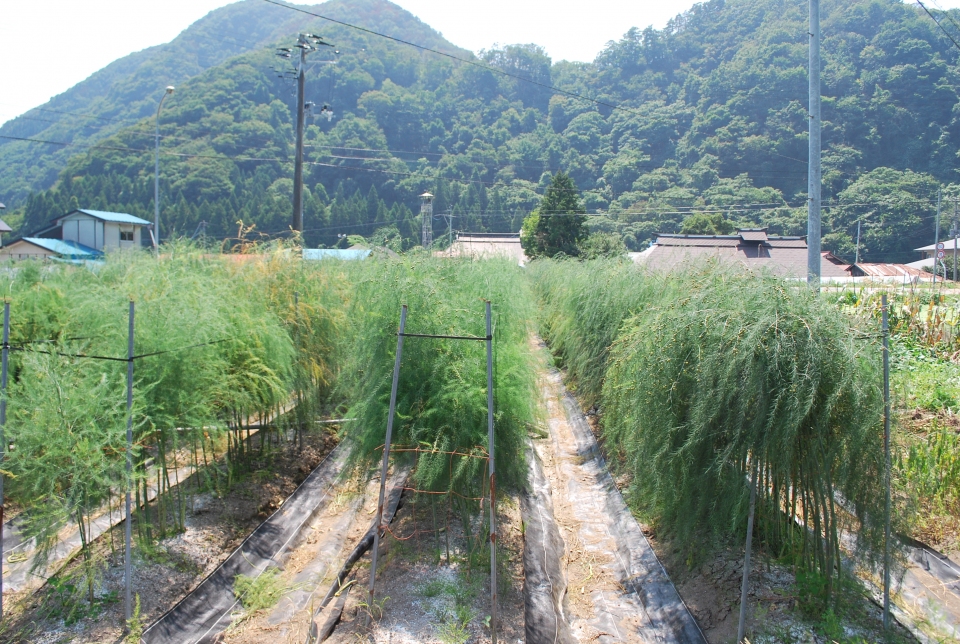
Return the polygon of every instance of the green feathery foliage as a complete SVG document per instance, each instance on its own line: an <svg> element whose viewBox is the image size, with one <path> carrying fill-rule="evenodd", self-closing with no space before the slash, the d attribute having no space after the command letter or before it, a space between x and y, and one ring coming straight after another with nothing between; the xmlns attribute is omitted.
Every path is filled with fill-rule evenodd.
<svg viewBox="0 0 960 644"><path fill-rule="evenodd" d="M569 260L552 262L540 261L531 264L530 269L536 293L541 303L541 334L561 361L577 390L578 395L585 404L592 405L598 401L606 373L609 348L615 340L624 320L636 313L648 302L664 297L672 282L642 273L632 262L618 259L608 259L583 262Z"/></svg>
<svg viewBox="0 0 960 644"><path fill-rule="evenodd" d="M77 515L79 523L125 486L126 363L73 357L79 354L126 358L129 299L136 301L135 354L161 353L136 360L134 401L136 486L144 485L145 461L153 456L161 472L162 489L170 489L170 463L181 448L192 447L195 462L197 445L217 440L228 424L274 412L292 400L309 403L300 412L314 411L331 388L333 346L342 317L342 288L332 288L320 267L302 266L283 249L251 262L206 255L189 247L172 246L159 260L145 253L113 253L98 267L21 263L0 282L11 299L11 343L23 349L12 353L7 438L17 446L6 458L9 494L24 510L22 529L38 538L42 548L51 544L63 522ZM177 509L160 506L151 520L161 536L168 527L183 529L183 492L177 492ZM246 449L236 436L226 466L240 466ZM300 307L294 308L294 290L301 292Z"/></svg>
<svg viewBox="0 0 960 644"><path fill-rule="evenodd" d="M620 468L632 478L627 496L634 506L645 511L688 552L743 531L749 498L749 479L755 467L758 478L758 526L769 543L791 548L802 566L832 579L840 568L840 533L855 535L856 555L873 564L883 537L883 454L878 346L858 339L850 319L806 289L770 278L714 266L688 276L671 275L669 284L626 263L544 263L534 273L546 312L544 327L552 343L558 347L579 382L600 376L604 384L600 397L604 437ZM600 336L589 341L577 336L592 333ZM796 529L795 516L808 530Z"/></svg>
<svg viewBox="0 0 960 644"><path fill-rule="evenodd" d="M535 412L535 383L529 345L533 300L516 265L506 260L462 261L415 256L395 260L385 259L353 267L355 291L350 314L354 334L347 343L352 349L341 375L342 394L352 403L348 415L357 420L346 425L346 437L353 442L356 462L365 467L378 462L385 435L401 305L408 305L407 333L485 336L484 300L489 299L493 306L496 464L499 489L520 487L524 479L523 438ZM406 337L403 348L393 440L394 444L483 455L487 445L486 351L484 342ZM420 454L415 475L419 488L437 490L452 489L467 496L479 496L484 460Z"/></svg>

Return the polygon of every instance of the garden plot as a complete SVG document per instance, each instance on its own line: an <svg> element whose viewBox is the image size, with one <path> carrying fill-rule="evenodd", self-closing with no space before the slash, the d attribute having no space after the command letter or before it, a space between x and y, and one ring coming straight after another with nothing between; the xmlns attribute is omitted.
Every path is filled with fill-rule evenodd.
<svg viewBox="0 0 960 644"><path fill-rule="evenodd" d="M134 542L133 593L140 596L142 624L148 624L172 607L216 569L273 508L283 506L285 500L312 470L336 445L335 437L328 432L310 432L305 435L302 453L294 442L284 442L261 468L238 480L223 495L203 488L197 475L180 482L189 497L184 532L161 540L153 545L138 540ZM123 524L105 532L92 544L91 555L103 564L103 573L97 576L92 606L87 600L81 559L75 558L63 567L38 591L23 591L6 597L4 626L0 642L73 642L114 641L120 637L123 620Z"/></svg>
<svg viewBox="0 0 960 644"><path fill-rule="evenodd" d="M471 552L458 521L450 521L449 532L442 527L430 535L433 524L432 510L421 498L419 506L407 494L381 544L375 604L368 602L369 553L358 563L345 583L349 589L341 620L328 642L356 642L362 636L373 642L489 642L489 573L483 553ZM302 643L309 632L312 617L350 550L367 534L375 513L379 480L373 479L361 490L355 484L345 487L336 505L329 506L306 528L304 540L291 554L276 585L281 594L277 603L249 613L223 634L224 642L246 644L267 641L277 644ZM501 641L514 642L523 637L522 571L519 554L522 539L518 508L514 500L500 504ZM417 531L419 537L402 540L391 538L389 534L410 535ZM317 622L325 621L333 606L319 614ZM362 621L372 614L374 619L367 626ZM450 562L446 556L446 544L450 543ZM402 482L394 478L391 486Z"/></svg>
<svg viewBox="0 0 960 644"><path fill-rule="evenodd" d="M598 641L603 643L640 641L705 642L703 635L677 593L619 494L579 405L565 390L558 370L541 371L542 395L547 414L548 435L534 444L553 492L553 511L565 545L563 556L567 584L566 603L567 622L576 641Z"/></svg>

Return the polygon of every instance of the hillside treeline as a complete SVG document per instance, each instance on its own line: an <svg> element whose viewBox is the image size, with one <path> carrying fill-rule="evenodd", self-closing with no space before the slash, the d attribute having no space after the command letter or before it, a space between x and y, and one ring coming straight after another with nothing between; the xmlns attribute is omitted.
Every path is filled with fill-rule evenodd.
<svg viewBox="0 0 960 644"><path fill-rule="evenodd" d="M741 224L764 225L777 234L805 233L807 118L807 3L800 0L710 0L676 17L663 29L630 29L620 41L610 43L591 64L554 62L537 45L510 45L483 51L469 65L320 20L298 28L321 33L338 48L310 55L316 61L336 58L337 65L311 64L305 98L333 110L335 118L313 117L306 133L307 242L335 244L338 234L369 234L381 227L396 226L408 246L419 237L418 195L426 190L442 196L435 206L434 237L443 237L451 214L453 230L518 230L521 214L535 208L551 173L562 170L575 179L594 230L618 232L631 250L643 248L656 232L678 232L697 209L723 213L702 231ZM825 247L851 260L859 221L862 260L911 261L913 247L932 242L937 186L954 181L960 129L954 113L958 100L958 48L921 9L895 0L823 1L823 136ZM273 72L280 63L268 48L227 59L183 83L161 113L163 210L169 233L189 236L205 220L210 236L228 236L240 219L268 233L284 233L290 217L294 99L290 82ZM83 205L143 214L152 211L152 119L118 130L104 145L73 156L54 187L19 204L24 232L60 213L73 196ZM403 12L389 3L371 0L355 7L351 21L360 24ZM421 23L396 20L386 26L413 40L439 37ZM941 24L960 33L960 13L950 11ZM335 1L315 10L340 7Z"/></svg>

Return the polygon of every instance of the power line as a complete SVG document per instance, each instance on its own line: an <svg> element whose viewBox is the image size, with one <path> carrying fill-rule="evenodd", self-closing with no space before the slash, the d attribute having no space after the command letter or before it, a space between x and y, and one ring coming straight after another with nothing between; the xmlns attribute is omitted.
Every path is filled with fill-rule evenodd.
<svg viewBox="0 0 960 644"><path fill-rule="evenodd" d="M476 61L467 59L372 30L293 6L274 0L262 0L268 3L287 9L305 14L366 33L425 51L463 63L525 82L547 89L555 93L568 96L589 102L618 111L622 111L639 116L645 116L640 112L633 109L608 103L547 84Z"/></svg>
<svg viewBox="0 0 960 644"><path fill-rule="evenodd" d="M960 45L954 38L943 26L929 10L923 3L921 0L916 0L917 3L937 25L940 29L950 40L955 46L960 51Z"/></svg>

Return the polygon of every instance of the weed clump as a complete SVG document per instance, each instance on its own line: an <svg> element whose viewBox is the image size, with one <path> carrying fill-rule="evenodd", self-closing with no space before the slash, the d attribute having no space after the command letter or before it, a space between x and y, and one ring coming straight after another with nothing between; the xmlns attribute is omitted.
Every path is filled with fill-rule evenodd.
<svg viewBox="0 0 960 644"><path fill-rule="evenodd" d="M234 594L241 603L248 615L273 607L280 599L285 591L280 575L280 571L275 568L268 568L258 576L237 575L234 584Z"/></svg>

